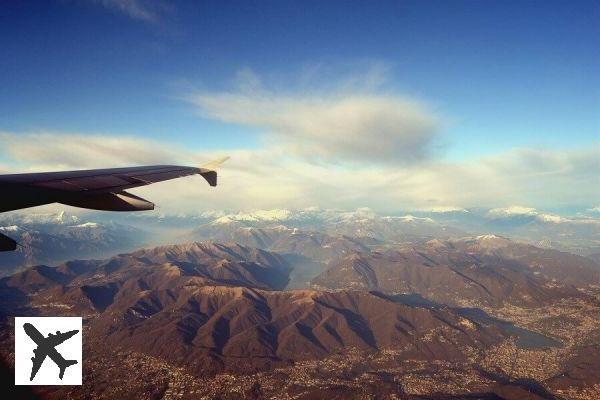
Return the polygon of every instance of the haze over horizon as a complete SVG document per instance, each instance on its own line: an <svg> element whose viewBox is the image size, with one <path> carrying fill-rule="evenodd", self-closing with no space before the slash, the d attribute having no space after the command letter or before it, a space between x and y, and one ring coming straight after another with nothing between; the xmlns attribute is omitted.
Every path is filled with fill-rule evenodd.
<svg viewBox="0 0 600 400"><path fill-rule="evenodd" d="M271 2L269 7L211 3L198 7L183 1L91 0L87 1L13 2L0 6L0 43L4 51L0 81L4 94L0 100L0 170L4 173L171 163L195 165L226 154L233 158L221 170L219 190L209 190L196 178L186 178L134 191L156 202L162 212L172 213L219 209L240 210L317 207L351 209L365 206L381 213L424 209L521 207L568 213L586 211L594 215L600 206L600 167L599 66L598 6L593 2L579 2L576 8L564 2L423 2L390 2L376 8L361 4Z"/></svg>

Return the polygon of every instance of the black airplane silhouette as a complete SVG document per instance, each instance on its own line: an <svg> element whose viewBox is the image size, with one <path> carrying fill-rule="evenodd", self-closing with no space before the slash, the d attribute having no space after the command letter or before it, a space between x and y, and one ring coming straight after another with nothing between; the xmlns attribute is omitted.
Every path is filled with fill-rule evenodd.
<svg viewBox="0 0 600 400"><path fill-rule="evenodd" d="M48 355L53 362L60 368L59 377L62 381L66 367L77 364L77 360L65 360L64 357L54 348L58 345L77 334L80 330L73 330L68 332L62 333L58 330L55 335L50 333L46 338L30 323L25 323L23 327L26 333L38 346L34 351L34 357L31 358L33 364L30 379L31 382L39 370L46 357Z"/></svg>

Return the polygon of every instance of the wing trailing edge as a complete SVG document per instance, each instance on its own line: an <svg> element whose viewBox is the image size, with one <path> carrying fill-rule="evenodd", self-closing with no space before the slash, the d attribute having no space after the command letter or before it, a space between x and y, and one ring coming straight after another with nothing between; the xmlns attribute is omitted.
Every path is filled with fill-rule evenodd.
<svg viewBox="0 0 600 400"><path fill-rule="evenodd" d="M121 191L114 193L105 193L74 196L72 195L58 201L62 204L89 209L105 211L141 211L154 210L155 204L151 202L125 191Z"/></svg>

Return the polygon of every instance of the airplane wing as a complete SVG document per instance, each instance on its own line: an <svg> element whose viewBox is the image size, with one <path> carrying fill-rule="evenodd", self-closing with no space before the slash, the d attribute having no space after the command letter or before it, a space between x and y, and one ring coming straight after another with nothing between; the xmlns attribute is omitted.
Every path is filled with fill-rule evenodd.
<svg viewBox="0 0 600 400"><path fill-rule="evenodd" d="M53 334L49 334L47 338L44 340L46 340L46 344L52 347L55 347L59 345L79 332L78 330L73 330L68 332Z"/></svg>
<svg viewBox="0 0 600 400"><path fill-rule="evenodd" d="M31 358L32 364L32 369L30 377L30 381L33 380L33 379L41 367L48 353L44 352L40 352L36 350L34 350L35 356Z"/></svg>
<svg viewBox="0 0 600 400"><path fill-rule="evenodd" d="M124 190L158 182L196 174L201 175L212 187L217 185L217 176L216 167L228 159L227 157L211 162L203 167L191 167L167 165L58 172L0 175L0 212L3 212L57 202L68 205L90 209L116 211L132 211L149 210L154 208L154 204L150 202L127 192Z"/></svg>

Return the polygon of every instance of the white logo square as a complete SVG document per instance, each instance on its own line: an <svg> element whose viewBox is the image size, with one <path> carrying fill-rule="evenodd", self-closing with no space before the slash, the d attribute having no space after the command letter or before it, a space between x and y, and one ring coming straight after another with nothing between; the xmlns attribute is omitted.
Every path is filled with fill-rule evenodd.
<svg viewBox="0 0 600 400"><path fill-rule="evenodd" d="M82 317L15 317L15 385L82 385Z"/></svg>

